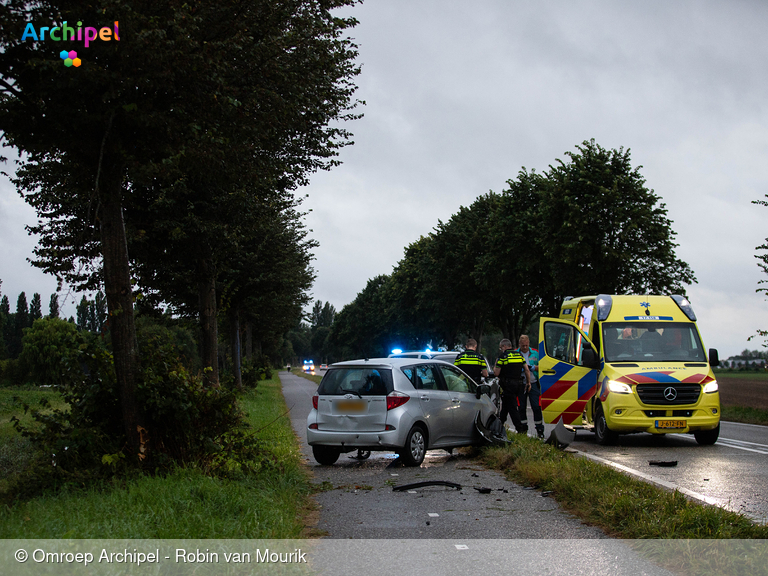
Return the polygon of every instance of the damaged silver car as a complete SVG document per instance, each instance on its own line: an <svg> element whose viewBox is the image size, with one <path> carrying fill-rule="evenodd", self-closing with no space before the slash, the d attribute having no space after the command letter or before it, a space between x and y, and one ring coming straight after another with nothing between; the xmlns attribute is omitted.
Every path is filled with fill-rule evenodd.
<svg viewBox="0 0 768 576"><path fill-rule="evenodd" d="M484 430L496 417L496 407L489 396L490 386L478 386L460 369L448 363L431 359L399 358L378 358L331 364L312 400L314 406L307 419L307 439L316 460L323 465L333 464L342 453L356 451L364 455L372 451L396 451L407 466L419 466L423 461L427 450L452 448L486 443L486 438L479 432L476 420Z"/></svg>

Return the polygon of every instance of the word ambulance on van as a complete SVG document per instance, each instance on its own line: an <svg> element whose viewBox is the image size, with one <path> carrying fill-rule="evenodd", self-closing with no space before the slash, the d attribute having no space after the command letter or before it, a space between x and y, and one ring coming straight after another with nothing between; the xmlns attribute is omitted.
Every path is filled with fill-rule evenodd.
<svg viewBox="0 0 768 576"><path fill-rule="evenodd" d="M598 443L611 444L620 434L643 432L655 434L692 433L700 445L714 444L718 440L720 425L720 407L718 385L711 368L719 365L717 350L711 348L706 355L696 323L696 317L688 300L680 295L666 296L599 295L565 299L558 318L541 318L539 330L539 380L541 384L541 405L545 421L594 430Z"/></svg>

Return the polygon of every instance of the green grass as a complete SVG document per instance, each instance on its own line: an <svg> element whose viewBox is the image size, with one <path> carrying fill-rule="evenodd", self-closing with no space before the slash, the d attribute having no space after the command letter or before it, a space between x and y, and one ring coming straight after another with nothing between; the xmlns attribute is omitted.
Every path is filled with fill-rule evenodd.
<svg viewBox="0 0 768 576"><path fill-rule="evenodd" d="M721 419L726 421L764 425L768 425L768 410L748 407L736 406L729 406L721 405Z"/></svg>
<svg viewBox="0 0 768 576"><path fill-rule="evenodd" d="M510 446L485 448L480 457L485 465L504 472L508 478L527 486L534 486L547 491L562 507L588 524L598 526L611 536L633 540L630 544L639 554L658 564L682 574L761 574L768 562L768 548L759 545L759 539L768 539L768 525L756 525L745 517L713 506L706 506L689 501L680 492L669 492L623 474L611 468L556 449L531 438L515 435Z"/></svg>
<svg viewBox="0 0 768 576"><path fill-rule="evenodd" d="M515 435L510 446L486 448L480 457L486 465L505 472L509 478L525 485L532 485L551 492L553 497L567 510L589 524L598 526L611 535L622 538L642 539L653 538L696 539L735 539L768 538L768 525L756 525L743 516L712 506L705 506L690 501L678 492L671 493L623 474L613 469L559 450L534 439Z"/></svg>
<svg viewBox="0 0 768 576"><path fill-rule="evenodd" d="M721 370L715 369L714 372L716 376L721 375L728 378L746 379L753 380L762 380L768 382L768 371L753 372L749 371L737 371Z"/></svg>
<svg viewBox="0 0 768 576"><path fill-rule="evenodd" d="M64 409L66 405L60 394L50 388L27 387L19 388L10 388L0 389L0 442L18 436L10 420L12 416L16 415L24 425L29 426L33 421L29 414L24 415L23 405L26 404L33 408L39 407L41 400L46 399L50 404L52 409Z"/></svg>
<svg viewBox="0 0 768 576"><path fill-rule="evenodd" d="M318 374L314 375L303 372L300 368L292 368L291 372L296 375L303 377L312 381L318 384L322 381L322 376Z"/></svg>
<svg viewBox="0 0 768 576"><path fill-rule="evenodd" d="M228 539L299 538L303 527L301 516L307 505L311 488L290 423L277 375L272 380L259 382L258 388L244 393L243 406L258 437L263 440L279 465L263 467L260 472L237 479L212 478L193 468L179 469L165 476L136 477L86 489L70 489L44 495L0 509L0 538L224 538ZM0 439L3 447L12 446L14 440Z"/></svg>

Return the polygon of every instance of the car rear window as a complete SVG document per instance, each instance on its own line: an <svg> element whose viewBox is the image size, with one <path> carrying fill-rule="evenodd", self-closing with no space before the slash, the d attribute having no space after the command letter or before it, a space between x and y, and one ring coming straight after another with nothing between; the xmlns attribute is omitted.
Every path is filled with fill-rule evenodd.
<svg viewBox="0 0 768 576"><path fill-rule="evenodd" d="M380 395L384 396L393 391L394 388L390 369L382 368L355 367L330 368L323 378L318 390L318 395L336 395L355 394L363 396Z"/></svg>

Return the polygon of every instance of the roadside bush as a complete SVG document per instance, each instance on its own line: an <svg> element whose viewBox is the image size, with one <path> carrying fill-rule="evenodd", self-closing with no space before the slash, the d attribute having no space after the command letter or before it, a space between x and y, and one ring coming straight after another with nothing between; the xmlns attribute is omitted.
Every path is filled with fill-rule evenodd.
<svg viewBox="0 0 768 576"><path fill-rule="evenodd" d="M23 371L19 363L18 359L6 359L4 360L0 360L0 385L7 387L20 386L26 383L28 379L25 371Z"/></svg>
<svg viewBox="0 0 768 576"><path fill-rule="evenodd" d="M22 350L18 360L20 373L29 374L31 380L39 385L51 385L58 386L64 383L68 371L67 360L77 353L88 340L94 338L90 333L78 331L75 325L58 318L42 318L34 321L32 327L24 330L24 335L22 341Z"/></svg>
<svg viewBox="0 0 768 576"><path fill-rule="evenodd" d="M98 339L88 339L62 357L57 365L58 390L70 409L49 411L31 410L34 421L32 426L24 426L14 418L15 428L39 447L44 455L32 466L33 478L17 486L16 495L38 492L41 486L80 485L132 471L167 471L179 464L193 464L210 474L221 475L237 474L276 464L264 455L258 442L251 434L233 390L204 388L202 374L193 374L188 371L166 327L153 325L150 330L137 330L142 367L137 399L145 414L151 449L149 459L139 462L128 456L114 373L113 357Z"/></svg>
<svg viewBox="0 0 768 576"><path fill-rule="evenodd" d="M268 380L272 378L272 369L268 356L261 354L254 356L252 360L243 360L241 368L242 383L245 388L255 388L260 380Z"/></svg>

